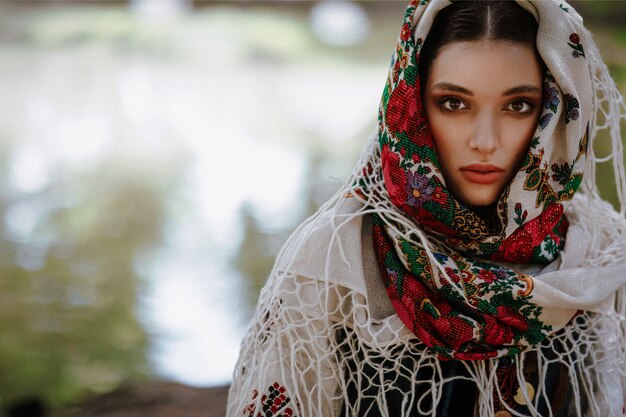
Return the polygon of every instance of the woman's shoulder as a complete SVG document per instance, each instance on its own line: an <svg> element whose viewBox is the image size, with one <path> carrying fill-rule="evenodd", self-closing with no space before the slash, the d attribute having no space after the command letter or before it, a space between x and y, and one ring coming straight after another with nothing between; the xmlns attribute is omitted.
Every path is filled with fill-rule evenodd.
<svg viewBox="0 0 626 417"><path fill-rule="evenodd" d="M616 264L626 262L626 218L609 203L598 198L591 198L585 194L577 193L571 201L569 206L565 213L569 223L565 247L563 252L561 269L575 267L583 263L600 264ZM590 258L605 258L603 262L594 261L589 262Z"/></svg>
<svg viewBox="0 0 626 417"><path fill-rule="evenodd" d="M350 298L356 296L362 300L371 318L375 320L382 320L395 315L395 311L386 292L380 273L374 249L372 227L372 218L367 209L357 198L347 197L332 207L313 216L297 229L287 243L284 252L277 261L276 269L283 277L291 277L288 281L296 285L302 285L304 280L317 288L326 284L339 286L343 295L350 294ZM284 285L291 285L287 281Z"/></svg>
<svg viewBox="0 0 626 417"><path fill-rule="evenodd" d="M277 261L276 270L313 279L335 283L360 292L364 292L363 254L362 237L364 223L366 216L363 205L358 199L348 196L331 207L323 209L305 221L290 237Z"/></svg>

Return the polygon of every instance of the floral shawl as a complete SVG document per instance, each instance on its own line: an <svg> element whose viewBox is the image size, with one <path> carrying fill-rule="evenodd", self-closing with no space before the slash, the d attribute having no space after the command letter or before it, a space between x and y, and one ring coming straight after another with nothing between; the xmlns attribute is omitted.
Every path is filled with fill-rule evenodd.
<svg viewBox="0 0 626 417"><path fill-rule="evenodd" d="M378 130L385 187L391 202L408 218L414 221L429 239L434 263L421 242L414 244L394 232L380 215L376 215L374 233L380 267L390 297L400 317L422 342L443 357L459 359L481 359L518 353L524 345L535 345L564 324L551 321L550 311L532 302L535 290L532 277L496 263L500 261L518 264L554 262L564 245L567 223L564 212L582 181L587 149L587 132L591 111L591 85L583 46L586 41L577 20L566 18L571 12L551 2L539 3L532 11L536 14L549 7L563 16L560 25L550 28L549 46L542 38L546 30L541 20L537 46L548 69L545 74L543 110L526 156L516 176L497 202L493 215L496 224L491 224L460 202L448 191L441 173L432 137L421 101L419 73L420 49L427 36L432 16L443 3L429 7L414 0L407 8L381 104Z"/></svg>
<svg viewBox="0 0 626 417"><path fill-rule="evenodd" d="M626 107L581 17L562 0L517 0L539 23L536 46L546 66L542 114L523 164L495 206L495 222L486 223L447 192L419 98L419 53L437 13L451 3L447 0L413 0L407 8L378 113L378 126L372 133L354 170L339 191L293 233L285 244L260 295L258 305L242 344L229 395L227 416L371 417L458 416L531 416L624 417L626 377L626 191L620 123L626 121ZM596 184L596 167L610 162L619 201L617 210L601 199ZM597 158L594 151L600 146L611 149L608 157Z"/></svg>

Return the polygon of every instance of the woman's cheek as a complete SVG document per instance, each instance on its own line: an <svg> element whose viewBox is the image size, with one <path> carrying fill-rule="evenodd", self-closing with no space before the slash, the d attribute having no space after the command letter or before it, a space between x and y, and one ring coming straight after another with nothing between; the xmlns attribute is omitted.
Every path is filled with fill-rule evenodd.
<svg viewBox="0 0 626 417"><path fill-rule="evenodd" d="M507 130L512 136L507 142L511 144L516 154L525 154L531 141L536 128L535 117L529 117L516 123L511 123L507 129Z"/></svg>
<svg viewBox="0 0 626 417"><path fill-rule="evenodd" d="M465 143L464 138L467 134L469 128L462 118L442 115L433 118L434 123L431 128L435 145L440 161L452 158L455 153L464 151L463 147Z"/></svg>

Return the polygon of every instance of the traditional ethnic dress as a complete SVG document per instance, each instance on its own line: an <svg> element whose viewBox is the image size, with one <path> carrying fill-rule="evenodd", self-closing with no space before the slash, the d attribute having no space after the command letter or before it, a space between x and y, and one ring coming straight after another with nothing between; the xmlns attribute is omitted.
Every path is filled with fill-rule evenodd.
<svg viewBox="0 0 626 417"><path fill-rule="evenodd" d="M342 189L291 236L277 259L242 347L229 397L228 416L395 416L623 416L626 381L626 256L625 183L619 123L626 118L624 103L579 15L564 1L517 1L538 20L537 48L545 64L543 111L524 162L489 214L478 215L447 191L420 98L419 55L436 14L450 3L445 0L413 0L407 8L379 110L377 129L373 132L354 171ZM601 199L596 188L595 165L611 160L620 204L619 213ZM612 152L608 158L595 157L594 142L606 140Z"/></svg>

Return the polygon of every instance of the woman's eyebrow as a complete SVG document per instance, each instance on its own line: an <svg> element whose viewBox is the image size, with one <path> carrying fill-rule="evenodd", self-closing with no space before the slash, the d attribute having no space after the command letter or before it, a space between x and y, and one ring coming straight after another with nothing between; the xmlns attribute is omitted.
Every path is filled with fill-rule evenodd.
<svg viewBox="0 0 626 417"><path fill-rule="evenodd" d="M455 84L447 82L439 82L435 84L434 84L432 88L434 90L442 90L456 92L464 94L469 96L473 96L473 92L465 88Z"/></svg>
<svg viewBox="0 0 626 417"><path fill-rule="evenodd" d="M509 89L505 91L502 95L503 97L508 96L519 94L536 94L541 95L542 89L534 85L521 85ZM439 82L434 84L432 88L434 90L441 90L455 92L464 94L469 96L473 96L473 92L459 85L447 82Z"/></svg>
<svg viewBox="0 0 626 417"><path fill-rule="evenodd" d="M532 85L521 85L509 89L505 91L502 95L503 97L512 95L528 93L541 95L542 91L539 87Z"/></svg>

